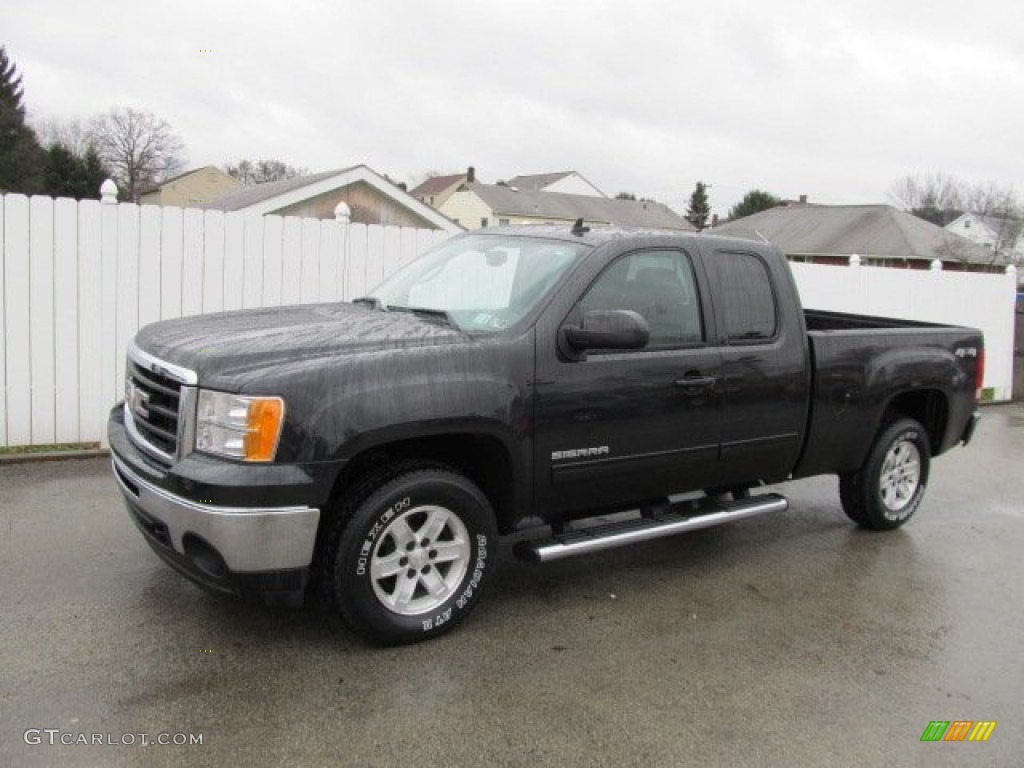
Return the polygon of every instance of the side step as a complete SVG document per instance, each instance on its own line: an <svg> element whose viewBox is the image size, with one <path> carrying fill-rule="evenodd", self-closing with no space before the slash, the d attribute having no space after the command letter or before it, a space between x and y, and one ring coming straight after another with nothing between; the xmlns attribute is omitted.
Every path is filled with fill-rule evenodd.
<svg viewBox="0 0 1024 768"><path fill-rule="evenodd" d="M686 511L670 511L652 518L632 519L559 534L547 539L519 542L515 548L516 555L522 559L538 563L547 562L582 554L586 554L693 530L711 527L767 513L785 511L788 507L788 499L773 493L729 502L702 501L696 512L691 504L674 505Z"/></svg>

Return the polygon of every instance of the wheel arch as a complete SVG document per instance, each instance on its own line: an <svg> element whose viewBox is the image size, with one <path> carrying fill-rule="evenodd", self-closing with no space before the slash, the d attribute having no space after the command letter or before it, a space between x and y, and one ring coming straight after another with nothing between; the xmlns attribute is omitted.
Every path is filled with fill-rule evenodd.
<svg viewBox="0 0 1024 768"><path fill-rule="evenodd" d="M883 430L890 424L902 417L914 419L925 429L931 454L935 456L940 454L949 418L949 396L939 389L920 389L904 391L891 397L886 406L879 432Z"/></svg>
<svg viewBox="0 0 1024 768"><path fill-rule="evenodd" d="M374 474L387 472L387 468L399 464L411 465L417 462L446 466L462 474L479 487L493 508L499 531L505 533L513 530L518 513L525 502L520 470L508 446L496 435L467 431L424 435L381 442L366 447L350 458L334 482L327 507L328 515L339 507L342 498Z"/></svg>

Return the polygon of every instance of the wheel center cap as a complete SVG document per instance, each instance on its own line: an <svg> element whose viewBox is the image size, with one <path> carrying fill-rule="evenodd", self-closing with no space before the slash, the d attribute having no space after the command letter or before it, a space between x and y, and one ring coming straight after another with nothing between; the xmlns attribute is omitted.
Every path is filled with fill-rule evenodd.
<svg viewBox="0 0 1024 768"><path fill-rule="evenodd" d="M409 553L408 557L410 567L416 569L420 569L429 562L429 559L427 550L422 548L417 548Z"/></svg>

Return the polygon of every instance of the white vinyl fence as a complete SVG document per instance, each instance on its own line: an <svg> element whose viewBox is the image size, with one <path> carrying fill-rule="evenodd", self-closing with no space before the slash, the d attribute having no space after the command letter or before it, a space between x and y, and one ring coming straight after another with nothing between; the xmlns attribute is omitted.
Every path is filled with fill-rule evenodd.
<svg viewBox="0 0 1024 768"><path fill-rule="evenodd" d="M853 265L845 267L791 263L804 307L808 308L967 326L983 330L985 337L985 362L984 383L986 394L994 401L1010 400L1012 390L1016 280L1016 270L1011 266L1005 274L990 274L941 271L937 264L927 271L860 266L853 256Z"/></svg>
<svg viewBox="0 0 1024 768"><path fill-rule="evenodd" d="M159 320L233 309L349 299L360 295L431 246L450 237L449 232L290 217L259 216L192 209L167 208L7 194L0 201L0 446L93 442L105 443L106 414L123 393L125 347L143 325Z"/></svg>
<svg viewBox="0 0 1024 768"><path fill-rule="evenodd" d="M350 299L361 294L432 245L451 236L446 232L308 219L69 200L7 194L0 201L0 446L104 442L107 412L123 393L125 349L139 328L154 321L222 310ZM1011 391L1015 276L985 275L793 264L804 303L809 307L972 325L986 331L986 383L997 400L1008 399Z"/></svg>

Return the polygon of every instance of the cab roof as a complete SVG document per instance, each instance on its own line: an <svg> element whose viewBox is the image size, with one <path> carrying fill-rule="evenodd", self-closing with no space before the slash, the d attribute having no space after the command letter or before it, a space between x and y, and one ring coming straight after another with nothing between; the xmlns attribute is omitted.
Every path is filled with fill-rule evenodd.
<svg viewBox="0 0 1024 768"><path fill-rule="evenodd" d="M477 235L511 237L526 237L558 240L589 245L595 248L613 241L626 240L649 240L653 239L674 241L681 245L701 241L711 241L723 245L733 245L747 251L760 244L749 239L705 233L687 232L678 230L647 228L633 228L613 226L585 226L582 231L569 224L563 225L544 225L497 226L474 230L458 235L462 237Z"/></svg>

